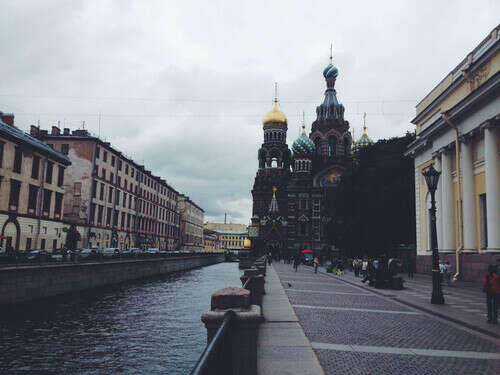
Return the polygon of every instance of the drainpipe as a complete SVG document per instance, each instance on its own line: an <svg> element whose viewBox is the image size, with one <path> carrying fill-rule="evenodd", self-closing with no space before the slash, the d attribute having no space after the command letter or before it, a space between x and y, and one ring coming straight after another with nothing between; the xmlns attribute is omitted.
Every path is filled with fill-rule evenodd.
<svg viewBox="0 0 500 375"><path fill-rule="evenodd" d="M37 227L35 240L34 249L38 249L39 248L38 243L40 235L41 219L42 218L44 193L45 176L47 161L48 157L44 157L43 160L41 176L41 182L40 186L39 193L40 198L38 203L38 207L39 213L38 211Z"/></svg>
<svg viewBox="0 0 500 375"><path fill-rule="evenodd" d="M458 129L450 120L445 113L441 113L442 117L446 124L447 124L455 130L455 138L456 160L457 181L458 185L458 190L459 208L457 214L457 219L458 241L456 251L456 272L453 278L456 282L461 274L460 269L460 255L463 249L463 220L462 191L461 175L460 160L460 151L459 134Z"/></svg>

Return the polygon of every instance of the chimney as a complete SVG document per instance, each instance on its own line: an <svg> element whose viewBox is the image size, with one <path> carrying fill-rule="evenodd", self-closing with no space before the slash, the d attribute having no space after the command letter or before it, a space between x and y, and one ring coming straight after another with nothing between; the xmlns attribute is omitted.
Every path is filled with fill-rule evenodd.
<svg viewBox="0 0 500 375"><path fill-rule="evenodd" d="M56 126L52 126L51 135L55 136L59 136L60 134L60 128Z"/></svg>
<svg viewBox="0 0 500 375"><path fill-rule="evenodd" d="M66 136L72 135L70 133L70 129L68 128L64 128L63 131L63 135Z"/></svg>
<svg viewBox="0 0 500 375"><path fill-rule="evenodd" d="M39 134L39 128L37 126L33 125L31 125L30 128L30 135L34 137L37 137Z"/></svg>
<svg viewBox="0 0 500 375"><path fill-rule="evenodd" d="M5 123L11 126L14 126L14 114L10 113L6 113L0 112L0 119Z"/></svg>

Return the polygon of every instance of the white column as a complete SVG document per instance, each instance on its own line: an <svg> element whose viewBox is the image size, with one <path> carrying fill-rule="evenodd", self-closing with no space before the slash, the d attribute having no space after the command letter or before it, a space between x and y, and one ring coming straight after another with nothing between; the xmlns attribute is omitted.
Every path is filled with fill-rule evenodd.
<svg viewBox="0 0 500 375"><path fill-rule="evenodd" d="M500 251L500 190L499 161L496 135L497 129L490 127L486 127L484 132L485 152L485 161L486 197L486 202L488 248L489 251Z"/></svg>
<svg viewBox="0 0 500 375"><path fill-rule="evenodd" d="M474 196L475 198L474 187L473 158L472 151L472 145L470 141L461 143L461 162L462 186L463 228L464 250L477 250L476 237L476 220Z"/></svg>
<svg viewBox="0 0 500 375"><path fill-rule="evenodd" d="M442 178L438 179L438 184L435 195L436 203L436 221L437 233L438 249L443 249L443 233L442 214L441 210L442 206ZM437 171L441 172L441 161L439 155L434 156L434 167Z"/></svg>
<svg viewBox="0 0 500 375"><path fill-rule="evenodd" d="M443 234L442 239L442 248L439 250L448 251L455 251L454 232L454 216L453 218L454 210L453 185L451 163L451 157L449 152L443 151L441 159L441 195L442 206L441 204Z"/></svg>

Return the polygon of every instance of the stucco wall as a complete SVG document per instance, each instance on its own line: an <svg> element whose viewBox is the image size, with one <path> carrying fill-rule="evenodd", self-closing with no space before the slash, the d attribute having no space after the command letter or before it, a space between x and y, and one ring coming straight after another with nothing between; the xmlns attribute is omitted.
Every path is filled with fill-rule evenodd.
<svg viewBox="0 0 500 375"><path fill-rule="evenodd" d="M0 273L0 305L6 305L69 293L76 292L91 288L114 284L126 281L191 269L225 261L223 256L204 255L200 256L172 258L161 260L156 259L85 263L65 265L51 265L39 267L31 267L2 269Z"/></svg>

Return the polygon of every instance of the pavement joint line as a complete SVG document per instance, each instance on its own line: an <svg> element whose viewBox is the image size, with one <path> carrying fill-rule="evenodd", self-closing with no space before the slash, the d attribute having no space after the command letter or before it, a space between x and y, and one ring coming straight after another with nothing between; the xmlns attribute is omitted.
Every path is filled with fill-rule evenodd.
<svg viewBox="0 0 500 375"><path fill-rule="evenodd" d="M353 308L338 307L328 306L317 306L309 305L294 304L291 306L298 308L319 309L330 310L351 311L366 312L383 313L396 314L415 315L419 315L422 313L411 311L406 311L384 310L373 309Z"/></svg>
<svg viewBox="0 0 500 375"><path fill-rule="evenodd" d="M293 288L285 288L285 291L296 292L318 293L321 294L350 295L365 296L367 296L378 297L371 294L367 293L360 293L340 292L323 291L313 290L295 289Z"/></svg>
<svg viewBox="0 0 500 375"><path fill-rule="evenodd" d="M378 346L350 345L340 344L332 344L328 343L312 342L313 349L326 350L344 351L353 352L376 353L391 354L408 355L421 356L444 357L480 359L500 360L500 354L491 352L458 351L446 350L425 349L411 348L388 347Z"/></svg>
<svg viewBox="0 0 500 375"><path fill-rule="evenodd" d="M393 296L392 300L412 308L437 317L446 321L448 321L468 329L475 331L484 335L498 339L500 338L500 335L496 333L469 323L449 316L443 313L438 312L429 308L418 305L401 299ZM351 285L360 289L369 291L384 298L388 298L382 293L371 289L365 286L358 285L350 281L345 280L335 275L322 272L321 274L326 277L330 277L330 278L335 280L342 281L347 284Z"/></svg>

